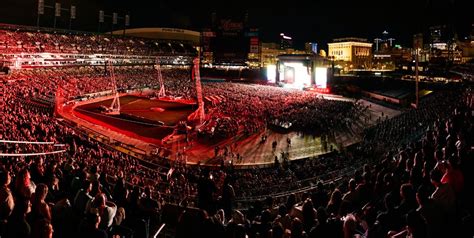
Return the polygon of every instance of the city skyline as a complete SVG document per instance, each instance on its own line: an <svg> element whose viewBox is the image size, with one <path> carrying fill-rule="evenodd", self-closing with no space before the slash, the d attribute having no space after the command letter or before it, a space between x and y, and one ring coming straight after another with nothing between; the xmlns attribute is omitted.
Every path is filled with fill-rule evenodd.
<svg viewBox="0 0 474 238"><path fill-rule="evenodd" d="M122 18L127 12L131 17L131 27L168 27L189 29L199 31L210 25L212 12L216 12L219 17L232 17L243 18L244 14L248 13L249 24L259 28L262 41L267 42L278 42L280 31L293 37L296 48L303 48L305 42L318 42L323 48L334 38L351 36L367 38L371 42L375 38L380 37L383 31L387 30L397 43L406 46L411 46L413 34L427 31L429 26L436 25L452 25L455 31L461 38L469 35L474 18L472 12L471 2L467 0L458 0L444 1L440 0L411 2L405 0L380 2L372 0L362 2L348 1L316 1L302 0L281 5L276 3L248 1L210 3L210 1L179 2L166 0L158 2L151 2L143 0L136 0L132 2L127 0L104 0L100 1L86 0L69 0L61 2L63 8L67 8L72 4L77 6L77 18L72 25L74 30L97 31L98 11L103 9L108 16L117 11ZM5 2L0 10L0 22L16 24L35 25L36 21L37 2L25 0L4 0ZM46 9L45 16L41 17L40 25L52 27L54 9ZM63 12L57 24L58 28L68 28L69 22L69 12ZM53 0L45 0L46 5L53 5ZM105 22L112 22L110 18ZM105 27L101 30L110 30Z"/></svg>

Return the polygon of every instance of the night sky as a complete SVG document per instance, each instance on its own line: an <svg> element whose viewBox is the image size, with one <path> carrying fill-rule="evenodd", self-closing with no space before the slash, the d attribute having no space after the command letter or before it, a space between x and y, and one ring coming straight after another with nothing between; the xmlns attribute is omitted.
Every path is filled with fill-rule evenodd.
<svg viewBox="0 0 474 238"><path fill-rule="evenodd" d="M209 25L212 12L216 12L219 17L231 16L237 18L248 12L250 24L260 28L262 42L277 41L279 33L283 32L293 37L298 48L302 48L304 43L309 41L317 42L325 48L327 42L336 37L343 37L352 36L372 39L380 36L384 30L390 31L390 36L396 39L399 44L411 46L413 33L426 31L429 25L449 24L454 27L460 38L468 35L474 22L474 0L376 0L358 1L352 0L336 1L302 0L282 1L266 1L252 0L230 1L226 0L214 3L208 0L183 1L175 0L61 0L62 6L68 8L72 1L77 7L77 19L73 24L73 29L78 30L97 31L98 10L104 8L106 15L112 15L112 11L117 11L122 17L126 12L130 13L132 27L174 27L195 30L199 30ZM0 13L0 22L6 23L32 25L36 25L36 0L1 0ZM46 9L46 14L41 20L41 26L52 26L54 9ZM65 28L69 26L68 12L62 12L63 16L58 22L58 27ZM46 5L53 5L54 0L45 0ZM111 18L106 18L106 22L111 22ZM111 29L104 25L102 29Z"/></svg>

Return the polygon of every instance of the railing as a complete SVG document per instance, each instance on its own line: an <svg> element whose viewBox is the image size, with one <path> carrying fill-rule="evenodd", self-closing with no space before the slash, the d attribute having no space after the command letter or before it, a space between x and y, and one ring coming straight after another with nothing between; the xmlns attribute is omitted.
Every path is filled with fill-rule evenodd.
<svg viewBox="0 0 474 238"><path fill-rule="evenodd" d="M253 202L264 199L268 197L272 197L275 202L282 203L286 201L284 201L289 195L294 194L298 197L301 197L303 193L310 191L316 188L316 183L311 185L307 186L296 189L279 193L275 193L266 195L258 196L236 199L237 208L242 208L244 209L250 206ZM356 168L349 169L344 173L335 178L329 179L323 182L323 184L335 183L342 182L345 178L349 178L351 176L357 171L363 168L363 163L359 163ZM316 179L320 177L314 177L306 180Z"/></svg>
<svg viewBox="0 0 474 238"><path fill-rule="evenodd" d="M164 223L163 223L155 234L154 234L153 238L157 238L161 231L162 231L166 224Z"/></svg>

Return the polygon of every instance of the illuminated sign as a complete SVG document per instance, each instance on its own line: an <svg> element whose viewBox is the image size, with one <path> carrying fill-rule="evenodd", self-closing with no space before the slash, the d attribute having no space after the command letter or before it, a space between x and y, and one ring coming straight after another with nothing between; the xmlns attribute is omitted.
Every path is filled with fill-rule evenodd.
<svg viewBox="0 0 474 238"><path fill-rule="evenodd" d="M329 88L308 88L307 90L311 92L322 93L326 93L324 94L330 93L330 92Z"/></svg>
<svg viewBox="0 0 474 238"><path fill-rule="evenodd" d="M206 32L202 32L202 35L205 37L216 37L216 36L215 32L212 32L208 31Z"/></svg>
<svg viewBox="0 0 474 238"><path fill-rule="evenodd" d="M224 31L241 31L243 28L243 23L241 22L235 22L229 19L225 19L221 20L220 28Z"/></svg>
<svg viewBox="0 0 474 238"><path fill-rule="evenodd" d="M171 32L180 33L184 33L184 30L180 29L172 28L161 28L161 31L164 32Z"/></svg>

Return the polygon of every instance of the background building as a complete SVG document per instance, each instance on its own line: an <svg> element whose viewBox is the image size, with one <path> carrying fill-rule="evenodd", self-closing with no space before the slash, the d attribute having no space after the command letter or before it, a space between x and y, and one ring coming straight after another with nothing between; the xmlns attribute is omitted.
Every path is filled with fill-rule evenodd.
<svg viewBox="0 0 474 238"><path fill-rule="evenodd" d="M303 50L297 50L291 47L289 47L291 43L292 42L288 42L284 43L280 42L280 44L276 43L261 43L261 47L260 56L261 61L260 66L262 67L266 67L269 65L276 65L278 55L293 55L297 54L299 55L308 54L307 50L301 51ZM286 46L282 50L282 44ZM289 39L283 39L282 37L283 41L287 41ZM312 54L314 53L309 53Z"/></svg>
<svg viewBox="0 0 474 238"><path fill-rule="evenodd" d="M315 42L306 42L305 45L305 50L307 54L318 54L318 44Z"/></svg>
<svg viewBox="0 0 474 238"><path fill-rule="evenodd" d="M262 43L261 46L261 65L262 67L266 67L268 65L276 65L278 55L282 54L283 51L280 48L279 44L275 43Z"/></svg>
<svg viewBox="0 0 474 238"><path fill-rule="evenodd" d="M372 43L368 43L366 39L349 37L351 38L344 38L334 39L332 43L328 43L328 55L331 60L333 60L346 71L353 69L371 69L372 51Z"/></svg>
<svg viewBox="0 0 474 238"><path fill-rule="evenodd" d="M248 60L247 64L248 66L253 68L257 68L261 67L261 44L259 36L259 29L257 28L250 28L246 33L246 37L248 37L249 41L249 47Z"/></svg>
<svg viewBox="0 0 474 238"><path fill-rule="evenodd" d="M403 47L399 44L395 44L395 39L390 35L388 31L383 31L380 37L374 39L374 48L372 65L374 70L386 70L391 71L399 69L405 65L409 64L412 60L412 49L407 47Z"/></svg>
<svg viewBox="0 0 474 238"><path fill-rule="evenodd" d="M412 49L403 47L399 45L397 45L394 47L386 50L373 53L373 59L372 63L373 69L378 70L387 70L392 71L400 68L404 65L410 64L412 60Z"/></svg>
<svg viewBox="0 0 474 238"><path fill-rule="evenodd" d="M381 37L377 38L374 39L374 41L375 47L374 52L386 51L389 50L395 46L395 38L390 37L389 32L385 30L384 32L383 30Z"/></svg>

